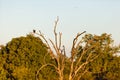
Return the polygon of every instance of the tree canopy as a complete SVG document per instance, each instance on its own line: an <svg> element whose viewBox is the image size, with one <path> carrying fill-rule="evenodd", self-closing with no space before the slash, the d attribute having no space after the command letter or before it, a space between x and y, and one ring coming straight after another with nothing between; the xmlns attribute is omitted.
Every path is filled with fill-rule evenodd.
<svg viewBox="0 0 120 80"><path fill-rule="evenodd" d="M73 42L71 50L71 56L69 57L66 56L66 52L65 47L61 42L62 37L62 33L57 34L59 33L56 32L56 28L58 20L55 21L54 32L54 42L50 39L45 38L43 34L41 32L39 33L33 29L33 33L26 36L27 37L22 37L14 38L9 42L8 42L6 46L1 46L0 53L0 79L3 80L119 80L120 78L120 56L115 56L114 54L118 53L120 49L120 46L114 46L114 41L109 34L105 33L101 34L102 35L85 34L85 31L81 33L78 33L73 40ZM81 35L85 35L83 36L81 38Z"/></svg>
<svg viewBox="0 0 120 80"><path fill-rule="evenodd" d="M31 80L35 80L35 77L36 73L40 66L41 66L47 62L50 61L50 57L48 53L47 46L42 42L40 38L32 36L33 35L28 35L25 37L21 37L12 39L11 41L7 43L7 45L0 50L0 63L1 67L0 68L1 70L0 75L1 73L0 77L1 79L5 79L8 78L6 79L17 80L29 80L27 79ZM46 74L45 73L47 74L49 71L47 73L47 71L42 74ZM42 75L41 78L43 77ZM4 78L3 76L4 74Z"/></svg>

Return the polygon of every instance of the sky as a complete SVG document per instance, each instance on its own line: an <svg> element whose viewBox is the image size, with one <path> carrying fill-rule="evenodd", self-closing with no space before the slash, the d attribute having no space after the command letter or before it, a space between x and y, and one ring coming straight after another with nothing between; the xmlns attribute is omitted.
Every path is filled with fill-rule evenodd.
<svg viewBox="0 0 120 80"><path fill-rule="evenodd" d="M13 38L27 35L28 34L34 29L39 30L45 35L48 37L46 38L53 38L53 32L54 20L55 22L57 16L59 16L59 20L57 28L57 31L63 33L62 37L63 39L63 43L67 48L68 49L71 47L72 41L76 34L79 32L87 31L87 33L95 34L99 35L103 33L105 33L112 34L112 38L115 40L115 44L119 44L120 42L120 30L119 32L120 24L120 0L0 0L0 44L5 44L11 40Z"/></svg>

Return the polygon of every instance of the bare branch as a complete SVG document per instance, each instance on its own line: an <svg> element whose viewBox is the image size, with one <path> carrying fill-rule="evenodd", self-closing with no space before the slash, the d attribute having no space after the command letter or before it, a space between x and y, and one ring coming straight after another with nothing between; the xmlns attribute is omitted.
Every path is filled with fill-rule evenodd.
<svg viewBox="0 0 120 80"><path fill-rule="evenodd" d="M64 44L63 47L64 56L66 56L66 52Z"/></svg>
<svg viewBox="0 0 120 80"><path fill-rule="evenodd" d="M80 65L79 64L81 61L86 52L91 49L97 46L97 42L95 45L93 45L90 47L86 49L87 48L84 48L82 53L81 54L80 58L78 60L76 65ZM86 47L88 44L87 42Z"/></svg>
<svg viewBox="0 0 120 80"><path fill-rule="evenodd" d="M75 47L79 37L87 31L85 31L81 33L78 33L76 37L74 38L71 51L71 57L73 58L76 52L75 49Z"/></svg>
<svg viewBox="0 0 120 80"><path fill-rule="evenodd" d="M59 19L59 17L57 17L57 20L55 22L54 29L55 41L56 46L58 49L58 46L57 41L58 43L57 36L56 29Z"/></svg>
<svg viewBox="0 0 120 80"><path fill-rule="evenodd" d="M71 64L70 69L69 80L72 80L73 76L72 78L72 74L74 70L73 67L74 69L74 59L75 55L77 52L76 47L75 47L79 37L87 31L83 31L85 32L79 33L77 34L73 41L71 52Z"/></svg>
<svg viewBox="0 0 120 80"><path fill-rule="evenodd" d="M49 39L57 55L60 55L59 51L51 39Z"/></svg>
<svg viewBox="0 0 120 80"><path fill-rule="evenodd" d="M99 55L95 56L93 56L95 57L90 60L85 62L78 67L76 71L75 69L75 74L79 73L78 72L82 67L95 60Z"/></svg>
<svg viewBox="0 0 120 80"><path fill-rule="evenodd" d="M57 73L59 73L58 70L58 69L55 65L48 63L49 64L42 65L38 70L36 74L36 80L38 80L38 76L41 70L46 67L49 66L50 66L54 67Z"/></svg>
<svg viewBox="0 0 120 80"><path fill-rule="evenodd" d="M52 50L47 40L43 34L42 34L40 30L39 29L39 33L36 32L35 34L39 36L40 38L41 36L41 39L45 41L45 43L49 49L50 51L50 55L52 58L56 56L54 55Z"/></svg>
<svg viewBox="0 0 120 80"><path fill-rule="evenodd" d="M61 47L61 41L62 33L59 32L59 51Z"/></svg>

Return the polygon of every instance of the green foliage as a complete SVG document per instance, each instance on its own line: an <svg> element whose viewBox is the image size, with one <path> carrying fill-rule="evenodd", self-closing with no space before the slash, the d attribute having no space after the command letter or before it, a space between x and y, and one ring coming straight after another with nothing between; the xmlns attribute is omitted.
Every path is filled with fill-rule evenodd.
<svg viewBox="0 0 120 80"><path fill-rule="evenodd" d="M52 64L58 67L58 65L55 59L50 56L50 53L47 45L39 38L32 35L28 35L25 37L21 37L12 39L6 46L2 46L2 47L0 50L0 80L36 80L36 74L39 69L43 66L47 64ZM87 71L81 78L81 80L98 80L102 79L113 80L119 80L120 78L120 57L116 56L113 56L113 54L117 53L120 48L118 47L120 46L113 46L113 39L112 41L111 37L112 36L105 33L99 36L97 35L87 34L82 38L82 42L77 49L76 54L78 55L75 55L74 60L73 68L78 68L75 66L78 66L86 62L86 61L88 57L88 61L95 57L95 56L99 56L92 62L91 62L85 66L80 69L74 79L75 80L77 80L77 77L81 76L81 75L86 69ZM46 67L42 68L39 72L38 76L39 80L58 80L59 78L59 76L56 70L53 66L47 65ZM65 61L64 64L65 64L63 72L63 80L68 80L70 72L71 62L71 58L69 58L66 56L61 55L61 59L60 57L59 61L61 65L63 57L65 57ZM82 55L80 63L78 64L76 63ZM85 54L82 56L83 51Z"/></svg>
<svg viewBox="0 0 120 80"><path fill-rule="evenodd" d="M3 48L2 49L0 53L0 59L2 63L3 64L0 64L1 65L0 70L1 76L0 76L1 78L3 74L7 79L24 80L35 80L35 75L37 71L40 67L52 59L50 57L48 54L48 51L46 46L40 39L40 38L32 36L33 35L27 35L27 37L23 37L11 39L13 40L11 41ZM47 74L51 71L52 72L51 70L45 69L47 70L41 71ZM43 78L43 75L42 76Z"/></svg>
<svg viewBox="0 0 120 80"><path fill-rule="evenodd" d="M117 53L120 48L118 47L120 46L112 46L113 42L113 41L110 36L111 35L103 34L100 36L88 34L90 35L89 39L87 34L84 38L85 40L92 39L93 39L93 42L90 44L88 45L90 46L97 42L100 44L98 50L95 51L95 53L100 53L99 57L87 66L89 69L87 74L83 76L83 80L84 79L88 78L92 80L97 79L103 79L112 80L116 80L120 79L118 78L120 75L120 57L112 56L116 53ZM90 76L85 76L87 75L92 75ZM91 51L93 52L92 49ZM95 50L94 48L93 50Z"/></svg>

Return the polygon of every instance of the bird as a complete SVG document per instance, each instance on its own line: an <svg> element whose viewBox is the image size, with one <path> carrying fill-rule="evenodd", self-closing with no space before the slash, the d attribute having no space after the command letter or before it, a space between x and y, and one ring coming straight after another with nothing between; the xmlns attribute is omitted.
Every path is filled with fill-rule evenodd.
<svg viewBox="0 0 120 80"><path fill-rule="evenodd" d="M33 33L36 33L36 30L33 29Z"/></svg>

